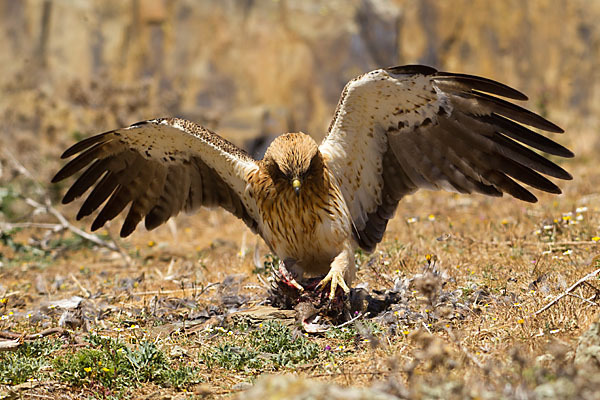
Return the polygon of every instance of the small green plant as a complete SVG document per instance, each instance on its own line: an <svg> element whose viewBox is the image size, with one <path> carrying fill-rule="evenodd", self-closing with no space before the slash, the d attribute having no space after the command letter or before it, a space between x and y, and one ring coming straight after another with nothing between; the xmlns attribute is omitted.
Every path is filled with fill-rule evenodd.
<svg viewBox="0 0 600 400"><path fill-rule="evenodd" d="M48 241L48 246L47 244L49 250L60 249L68 249L71 251L79 250L85 248L92 248L96 245L94 243L80 236L76 235L67 236L56 238ZM105 240L109 238L107 234L98 234L96 235Z"/></svg>
<svg viewBox="0 0 600 400"><path fill-rule="evenodd" d="M69 356L61 357L53 361L58 378L75 386L102 386L113 391L123 391L127 388L134 388L143 383L152 382L160 386L180 388L200 382L197 368L190 366L180 366L176 368L170 362L167 356L152 342L142 342L134 347L130 347L115 339L92 335L87 339L92 344L99 347L94 349L83 349Z"/></svg>
<svg viewBox="0 0 600 400"><path fill-rule="evenodd" d="M258 353L250 349L244 347L234 346L230 344L223 344L208 352L201 355L201 357L205 364L210 368L217 366L228 369L240 370L249 369L261 369L265 367L266 363L266 359L258 357Z"/></svg>
<svg viewBox="0 0 600 400"><path fill-rule="evenodd" d="M289 328L277 322L270 321L253 330L249 330L245 335L229 336L231 343L222 344L202 354L201 358L208 367L218 366L235 370L266 369L276 370L278 369L292 367L300 363L311 361L319 358L321 353L318 345L301 336L294 338ZM236 325L233 330L238 330ZM243 330L248 329L245 325Z"/></svg>
<svg viewBox="0 0 600 400"><path fill-rule="evenodd" d="M163 372L170 368L167 358L162 351L161 352L153 342L143 342L135 349L131 349L125 346L125 357L130 364L132 374L137 382L148 382L152 381L161 383L164 379Z"/></svg>
<svg viewBox="0 0 600 400"><path fill-rule="evenodd" d="M85 136L82 132L78 130L75 130L71 132L71 137L73 140L74 141L80 141L84 139L85 137Z"/></svg>
<svg viewBox="0 0 600 400"><path fill-rule="evenodd" d="M475 290L471 287L469 287L464 286L459 288L460 291L461 289L461 297L463 300L467 300L474 292Z"/></svg>
<svg viewBox="0 0 600 400"><path fill-rule="evenodd" d="M368 261L371 256L371 255L360 248L355 249L354 257L355 255L354 260L356 268L359 269L364 263Z"/></svg>
<svg viewBox="0 0 600 400"><path fill-rule="evenodd" d="M14 191L11 187L0 187L0 213L4 215L6 218L10 220L16 217L16 216L13 210L13 206L15 202L19 201L19 196Z"/></svg>
<svg viewBox="0 0 600 400"><path fill-rule="evenodd" d="M384 328L377 323L370 321L361 321L358 330L356 326L348 326L339 328L331 327L325 334L326 338L339 341L346 345L356 341L358 339L369 339L374 336L378 336L384 333Z"/></svg>
<svg viewBox="0 0 600 400"><path fill-rule="evenodd" d="M352 327L343 327L339 328L331 328L325 333L326 338L344 341L348 342L353 340L357 335L356 330Z"/></svg>
<svg viewBox="0 0 600 400"><path fill-rule="evenodd" d="M202 381L198 374L198 368L194 366L190 365L186 365L182 364L175 368L170 368L163 372L164 383L176 389L183 389L202 382Z"/></svg>
<svg viewBox="0 0 600 400"><path fill-rule="evenodd" d="M10 385L15 385L25 382L31 378L39 378L42 374L41 370L49 367L51 363L50 356L61 346L61 342L56 340L39 339L35 341L24 344L15 351L11 352L4 352L0 353L0 383Z"/></svg>
<svg viewBox="0 0 600 400"><path fill-rule="evenodd" d="M50 252L37 247L28 245L15 240L15 236L21 229L11 229L13 230L0 231L0 260L3 264L8 266L13 265L20 265L27 262L47 263L50 259ZM8 248L8 253L3 250Z"/></svg>
<svg viewBox="0 0 600 400"><path fill-rule="evenodd" d="M318 357L320 350L318 345L308 341L305 337L301 336L293 338L288 327L276 322L267 322L257 329L250 332L249 341L250 345L258 351L262 353L268 353L274 356L270 359L275 368L292 366L299 363L308 361Z"/></svg>

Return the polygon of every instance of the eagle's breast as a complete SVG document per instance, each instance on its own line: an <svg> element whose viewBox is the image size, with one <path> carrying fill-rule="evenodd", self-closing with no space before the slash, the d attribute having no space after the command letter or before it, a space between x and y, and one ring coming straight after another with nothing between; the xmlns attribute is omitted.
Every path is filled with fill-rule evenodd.
<svg viewBox="0 0 600 400"><path fill-rule="evenodd" d="M290 258L296 260L301 270L310 274L326 273L332 260L340 251L343 243L351 234L351 226L349 212L337 183L326 167L324 173L306 179L298 196L287 182L274 180L261 169L249 178L250 188L256 198L261 220L259 232L280 259Z"/></svg>

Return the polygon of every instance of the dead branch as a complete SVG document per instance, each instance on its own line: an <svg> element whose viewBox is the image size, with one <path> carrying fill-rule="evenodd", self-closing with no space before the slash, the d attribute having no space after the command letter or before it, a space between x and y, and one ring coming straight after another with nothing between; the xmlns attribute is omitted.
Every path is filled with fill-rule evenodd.
<svg viewBox="0 0 600 400"><path fill-rule="evenodd" d="M52 215L57 218L61 225L62 226L77 235L98 245L120 253L129 263L129 258L122 250L122 249L113 242L108 242L101 239L97 236L93 234L89 234L73 225L57 210L50 204L48 199L45 205L44 205L28 197L24 197L25 202L32 207L38 210Z"/></svg>
<svg viewBox="0 0 600 400"><path fill-rule="evenodd" d="M366 371L344 372L330 372L326 373L314 374L309 375L310 378L323 377L332 377L339 376L345 374L352 376L358 376L365 375L370 376L385 375L389 375L393 373L393 371L386 370L388 371Z"/></svg>
<svg viewBox="0 0 600 400"><path fill-rule="evenodd" d="M17 349L23 344L23 341L20 337L19 339L9 340L1 340L0 343L0 352L7 351L13 351Z"/></svg>
<svg viewBox="0 0 600 400"><path fill-rule="evenodd" d="M572 241L550 242L540 242L547 245L551 247L553 246L557 246L559 247L564 246L568 246L589 245L599 245L600 243L600 242L591 240L587 241Z"/></svg>
<svg viewBox="0 0 600 400"><path fill-rule="evenodd" d="M37 333L25 335L8 331L0 331L0 337L11 340L20 340L20 339L28 341L34 340L51 335L56 334L61 335L65 333L64 329L60 327L52 327L54 328L49 328Z"/></svg>
<svg viewBox="0 0 600 400"><path fill-rule="evenodd" d="M36 190L39 195L45 195L46 193L41 184L29 171L13 154L13 152L9 151L4 147L3 152L4 156L11 161L13 165L18 172L26 177L32 181L35 185Z"/></svg>
<svg viewBox="0 0 600 400"><path fill-rule="evenodd" d="M349 325L353 323L360 318L364 317L365 315L365 313L360 313L348 321L347 321L334 327L335 328L340 328Z"/></svg>
<svg viewBox="0 0 600 400"><path fill-rule="evenodd" d="M87 233L73 225L56 209L52 206L49 199L46 199L46 204L44 205L28 197L24 197L25 202L29 205L38 210L53 215L59 222L62 227L81 237L98 245L119 253L122 257L127 265L131 265L131 259L123 249L117 245L115 240L111 238L111 242L104 241L96 235Z"/></svg>
<svg viewBox="0 0 600 400"><path fill-rule="evenodd" d="M60 224L43 223L27 222L16 223L0 222L0 230L9 230L23 228L28 228L47 229L52 231L57 232L65 228Z"/></svg>
<svg viewBox="0 0 600 400"><path fill-rule="evenodd" d="M135 296L142 296L153 295L151 296L169 294L180 293L186 289L185 287L184 289L164 290L156 290L140 292L133 292L132 295ZM212 288L221 284L220 282L214 282L216 283L211 283L201 288L199 293L196 294L196 297L201 295L207 291L208 289Z"/></svg>
<svg viewBox="0 0 600 400"><path fill-rule="evenodd" d="M534 315L538 315L551 307L564 297L572 294L570 293L579 286L589 280L596 277L600 274L600 267L594 271L586 275L575 283L554 299L543 307L534 313Z"/></svg>

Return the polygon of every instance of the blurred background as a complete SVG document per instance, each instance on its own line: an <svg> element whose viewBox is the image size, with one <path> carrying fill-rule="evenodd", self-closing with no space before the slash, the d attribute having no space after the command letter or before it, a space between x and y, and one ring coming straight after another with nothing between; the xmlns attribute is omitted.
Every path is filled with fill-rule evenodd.
<svg viewBox="0 0 600 400"><path fill-rule="evenodd" d="M154 117L179 116L202 123L235 142L257 152L272 136L288 131L304 131L319 139L324 135L344 84L354 76L378 67L419 62L445 70L475 74L502 81L528 94L531 100L525 105L567 129L567 135L553 137L574 149L580 160L593 159L600 146L598 139L600 91L600 1L590 0L471 1L397 0L47 0L0 0L0 100L2 164L5 168L7 154L13 155L43 182L47 182L59 165L58 155L75 139ZM0 179L3 184L16 177L3 167Z"/></svg>

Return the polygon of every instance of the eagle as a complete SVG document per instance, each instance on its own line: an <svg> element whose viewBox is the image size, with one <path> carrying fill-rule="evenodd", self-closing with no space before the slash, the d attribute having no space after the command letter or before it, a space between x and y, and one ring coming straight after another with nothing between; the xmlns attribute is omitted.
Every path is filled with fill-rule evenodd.
<svg viewBox="0 0 600 400"><path fill-rule="evenodd" d="M145 121L90 137L75 143L62 154L63 159L75 156L53 177L52 182L59 182L83 170L65 194L62 203L70 203L93 187L76 215L77 221L103 206L90 226L93 232L128 208L120 233L123 238L130 235L143 218L147 230L154 229L182 211L191 212L201 207L221 207L239 218L254 232L261 236L274 254L281 260L279 268L290 284L300 290L303 276L324 276L316 287L333 299L339 286L347 294L355 276L354 252L358 247L370 253L381 242L388 222L394 215L400 199L421 189L438 190L500 197L505 193L526 202L536 202L537 198L522 183L545 192L561 194L560 188L543 175L568 181L573 178L568 172L535 150L559 157L574 157L570 150L531 129L559 133L564 131L552 122L505 99L528 100L524 94L502 83L473 75L443 72L420 64L377 69L354 78L346 84L325 137L320 145L306 133L285 133L273 140L261 161L254 159L249 154L205 127L180 118L162 118Z"/></svg>

